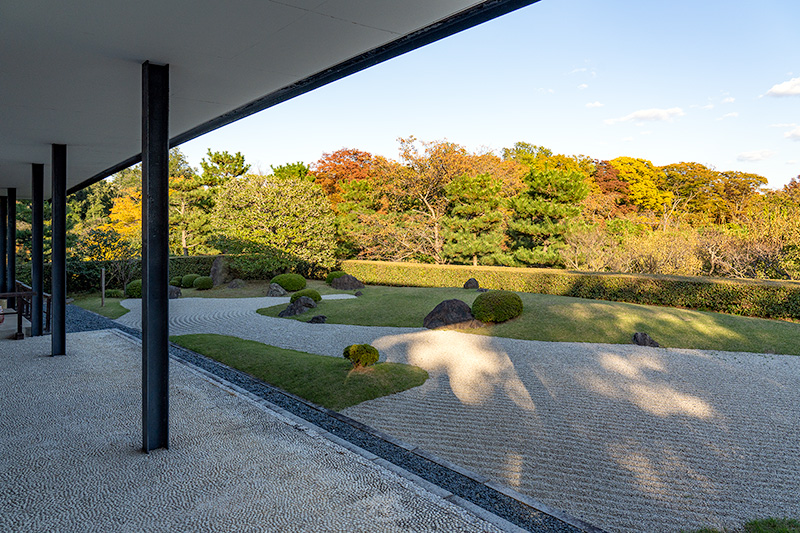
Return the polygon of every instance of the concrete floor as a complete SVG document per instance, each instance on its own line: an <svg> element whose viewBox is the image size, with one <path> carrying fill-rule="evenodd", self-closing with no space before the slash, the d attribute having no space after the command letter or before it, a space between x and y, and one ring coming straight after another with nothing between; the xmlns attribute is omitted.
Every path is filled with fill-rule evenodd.
<svg viewBox="0 0 800 533"><path fill-rule="evenodd" d="M226 389L183 364L171 360L170 449L141 453L141 350L137 343L113 330L68 335L68 356L49 358L50 337L37 337L20 341L0 340L0 531L498 531L497 527L388 470L326 439L311 430L230 389Z"/></svg>

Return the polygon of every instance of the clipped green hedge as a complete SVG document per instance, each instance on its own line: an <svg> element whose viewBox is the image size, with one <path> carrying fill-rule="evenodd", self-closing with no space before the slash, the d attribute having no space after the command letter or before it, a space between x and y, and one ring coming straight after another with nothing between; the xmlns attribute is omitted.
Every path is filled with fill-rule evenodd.
<svg viewBox="0 0 800 533"><path fill-rule="evenodd" d="M346 347L343 352L343 357L351 361L355 367L375 365L379 358L379 353L377 349L369 344L355 344Z"/></svg>
<svg viewBox="0 0 800 533"><path fill-rule="evenodd" d="M193 288L200 290L207 290L213 288L213 279L209 276L198 276L193 282Z"/></svg>
<svg viewBox="0 0 800 533"><path fill-rule="evenodd" d="M746 316L781 319L800 319L800 282L787 282L625 274L595 273L584 273L551 269L442 265L347 260L342 263L342 269L367 284L431 287L462 287L465 280L471 277L477 279L481 286L489 289L546 294L713 311Z"/></svg>
<svg viewBox="0 0 800 533"><path fill-rule="evenodd" d="M126 289L126 295L131 298L142 298L142 279L132 280L127 286Z"/></svg>
<svg viewBox="0 0 800 533"><path fill-rule="evenodd" d="M298 291L292 294L290 298L290 302L293 303L302 296L306 296L313 299L316 302L320 302L322 298L320 294L316 289L307 288Z"/></svg>
<svg viewBox="0 0 800 533"><path fill-rule="evenodd" d="M271 283L276 283L287 291L297 291L306 287L306 280L299 274L288 273L278 275L271 279Z"/></svg>
<svg viewBox="0 0 800 533"><path fill-rule="evenodd" d="M193 273L191 274L187 274L182 277L181 284L181 288L193 288L195 280L201 276L198 274Z"/></svg>
<svg viewBox="0 0 800 533"><path fill-rule="evenodd" d="M502 290L500 291L490 291L479 294L474 301L472 307L473 316L478 320L484 322L500 323L517 317L522 314L523 308L523 303L519 295L514 292Z"/></svg>

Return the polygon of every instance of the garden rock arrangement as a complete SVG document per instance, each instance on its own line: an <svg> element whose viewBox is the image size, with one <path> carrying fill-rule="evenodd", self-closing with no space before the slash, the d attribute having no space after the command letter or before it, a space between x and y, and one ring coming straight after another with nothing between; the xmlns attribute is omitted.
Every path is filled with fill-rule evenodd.
<svg viewBox="0 0 800 533"><path fill-rule="evenodd" d="M465 283L463 287L465 289L479 289L479 285L478 281L474 278L469 278Z"/></svg>
<svg viewBox="0 0 800 533"><path fill-rule="evenodd" d="M302 296L288 305L287 308L280 312L278 316L283 317L295 316L304 313L317 306L315 301L311 298L306 296Z"/></svg>
<svg viewBox="0 0 800 533"><path fill-rule="evenodd" d="M218 286L230 281L230 271L227 262L221 257L216 257L213 262L210 273L214 287Z"/></svg>
<svg viewBox="0 0 800 533"><path fill-rule="evenodd" d="M168 299L176 299L181 297L182 293L181 288L173 285L169 285Z"/></svg>
<svg viewBox="0 0 800 533"><path fill-rule="evenodd" d="M641 332L636 332L633 336L633 343L640 346L653 347L660 347L659 343L652 339L647 333Z"/></svg>
<svg viewBox="0 0 800 533"><path fill-rule="evenodd" d="M346 274L332 280L331 285L334 288L340 290L355 290L365 288L365 285L352 275Z"/></svg>
<svg viewBox="0 0 800 533"><path fill-rule="evenodd" d="M266 294L267 297L284 297L289 293L282 287L276 283L271 283L268 290Z"/></svg>
<svg viewBox="0 0 800 533"><path fill-rule="evenodd" d="M423 320L423 327L431 329L448 326L455 326L464 328L479 327L483 325L474 319L470 306L461 300L456 299L446 300L437 305Z"/></svg>

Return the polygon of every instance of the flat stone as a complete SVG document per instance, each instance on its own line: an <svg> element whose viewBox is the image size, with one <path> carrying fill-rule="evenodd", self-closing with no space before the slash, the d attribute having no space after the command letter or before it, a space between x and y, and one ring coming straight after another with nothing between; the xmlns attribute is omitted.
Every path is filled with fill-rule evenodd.
<svg viewBox="0 0 800 533"><path fill-rule="evenodd" d="M464 284L463 288L466 289L478 289L479 285L478 281L474 278L469 278Z"/></svg>
<svg viewBox="0 0 800 533"><path fill-rule="evenodd" d="M310 323L318 324L325 323L327 319L327 315L316 315L310 319L309 322Z"/></svg>
<svg viewBox="0 0 800 533"><path fill-rule="evenodd" d="M659 343L652 339L647 333L641 332L636 332L633 336L633 343L640 346L653 347L660 347Z"/></svg>

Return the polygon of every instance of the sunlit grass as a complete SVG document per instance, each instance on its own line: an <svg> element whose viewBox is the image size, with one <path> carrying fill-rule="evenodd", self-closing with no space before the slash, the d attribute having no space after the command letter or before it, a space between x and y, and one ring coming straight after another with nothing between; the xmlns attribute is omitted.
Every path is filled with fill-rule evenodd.
<svg viewBox="0 0 800 533"><path fill-rule="evenodd" d="M800 533L800 520L786 518L782 519L768 518L751 521L745 524L743 529L725 529L721 530L714 528L705 527L700 529L684 533Z"/></svg>
<svg viewBox="0 0 800 533"><path fill-rule="evenodd" d="M338 410L369 400L406 390L423 384L428 377L427 372L419 367L396 363L381 363L365 368L355 369L349 361L343 358L338 358L285 349L235 337L212 334L194 334L170 337L172 341L193 351L200 353L310 401L331 409Z"/></svg>
<svg viewBox="0 0 800 533"><path fill-rule="evenodd" d="M521 317L504 323L468 331L472 333L530 340L630 344L633 332L644 331L665 347L769 353L800 354L800 324L796 323L682 309L537 294L519 293L525 308ZM328 323L380 326L421 327L423 319L439 302L456 297L471 305L479 292L457 288L425 288L370 286L362 290L364 296L349 300L321 301L313 313L326 315ZM285 305L258 310L266 316L276 316ZM307 315L300 315L294 320L308 320Z"/></svg>
<svg viewBox="0 0 800 533"><path fill-rule="evenodd" d="M111 319L116 319L129 312L129 310L120 305L121 298L105 298L105 306L101 308L101 299L99 293L76 295L74 298L73 304L87 310L101 315Z"/></svg>

